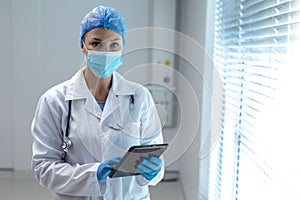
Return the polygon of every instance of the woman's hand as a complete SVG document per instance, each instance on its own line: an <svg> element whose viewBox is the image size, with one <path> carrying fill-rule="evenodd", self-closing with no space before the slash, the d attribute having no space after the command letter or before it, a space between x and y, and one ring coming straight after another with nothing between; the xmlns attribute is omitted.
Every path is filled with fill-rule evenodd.
<svg viewBox="0 0 300 200"><path fill-rule="evenodd" d="M122 158L121 156L117 156L115 157L114 157L100 164L97 171L97 175L98 181L101 181L106 179L112 171L117 164L119 163Z"/></svg>
<svg viewBox="0 0 300 200"><path fill-rule="evenodd" d="M162 161L160 158L153 156L151 156L150 159L143 159L141 163L137 165L136 170L139 173L145 178L150 181L151 180L155 177L156 177L159 172L160 172L162 165Z"/></svg>

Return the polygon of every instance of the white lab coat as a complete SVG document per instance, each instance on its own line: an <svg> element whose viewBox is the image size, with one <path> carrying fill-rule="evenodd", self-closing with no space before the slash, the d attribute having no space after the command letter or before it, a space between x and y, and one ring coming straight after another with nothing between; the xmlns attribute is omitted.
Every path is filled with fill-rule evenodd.
<svg viewBox="0 0 300 200"><path fill-rule="evenodd" d="M39 101L32 124L33 146L32 169L38 182L43 186L51 190L53 195L53 199L93 199L116 200L131 200L150 199L148 185L155 185L162 179L164 171L163 166L160 173L150 182L145 179L141 176L134 176L119 178L108 178L104 181L98 182L96 172L100 163L114 156L122 156L128 150L130 146L145 144L163 143L160 121L151 96L147 89L142 86L124 79L121 75L116 72L113 73L113 77L112 86L109 92L103 112L99 107L95 99L92 95L87 86L84 77L84 72L85 68L82 68L69 80L55 86L42 95ZM69 136L73 145L71 149L66 153L62 150L61 145L66 128L69 100L72 100L72 105ZM132 103L130 99L132 94L134 98Z"/></svg>

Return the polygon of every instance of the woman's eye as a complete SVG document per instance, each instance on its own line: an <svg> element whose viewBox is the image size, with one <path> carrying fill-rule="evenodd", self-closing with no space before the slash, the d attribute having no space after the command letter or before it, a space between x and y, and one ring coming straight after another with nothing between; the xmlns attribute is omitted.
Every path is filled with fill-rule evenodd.
<svg viewBox="0 0 300 200"><path fill-rule="evenodd" d="M111 47L115 48L119 47L119 43L115 42L114 41L111 45Z"/></svg>
<svg viewBox="0 0 300 200"><path fill-rule="evenodd" d="M99 42L92 42L91 44L94 48L99 47L101 47L101 43Z"/></svg>

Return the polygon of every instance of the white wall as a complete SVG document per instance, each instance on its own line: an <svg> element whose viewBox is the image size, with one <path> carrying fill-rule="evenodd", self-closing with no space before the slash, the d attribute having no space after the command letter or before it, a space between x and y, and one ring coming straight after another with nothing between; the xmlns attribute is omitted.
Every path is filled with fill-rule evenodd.
<svg viewBox="0 0 300 200"><path fill-rule="evenodd" d="M13 168L17 170L24 170L30 169L31 152L32 136L31 138L30 127L39 96L47 89L54 85L67 79L79 68L82 62L83 58L79 45L79 28L80 22L84 15L93 7L102 3L114 7L123 15L127 22L129 29L140 27L145 27L153 25L153 5L150 0L130 0L130 3L119 0L102 1L96 0L85 1L75 0L53 0L49 1L31 0L26 1L16 0L2 0L0 10L2 22L1 29L0 45L1 64L0 62L1 71L0 75L1 107L0 117L1 121L1 128L0 137L2 138L0 144L0 168ZM122 72L139 63L148 63L151 59L148 52L141 51L125 57L124 65L120 71ZM165 13L155 13L162 16Z"/></svg>
<svg viewBox="0 0 300 200"><path fill-rule="evenodd" d="M194 51L195 56L201 57L203 64L192 68L187 62L179 61L179 69L182 74L187 77L196 92L198 101L200 105L201 119L200 118L199 128L192 144L189 148L179 160L179 166L180 178L182 182L182 186L187 200L194 200L200 198L200 171L205 173L207 169L200 169L200 167L206 167L201 162L199 158L200 145L202 141L202 137L204 137L209 127L210 115L210 102L209 85L203 85L204 80L209 82L211 74L211 69L204 64L208 55L200 55L201 52ZM205 47L206 19L206 8L207 0L178 0L177 3L178 28L179 31L189 36L202 46ZM185 94L186 90L182 87L180 91L181 96L185 97L185 101L188 102L191 97ZM190 51L189 46L182 44L178 47ZM199 76L195 76L199 72L204 78L199 81ZM192 132L196 130L188 130ZM193 107L196 105L189 105ZM201 173L202 176L206 174Z"/></svg>
<svg viewBox="0 0 300 200"><path fill-rule="evenodd" d="M13 161L12 156L13 154L12 149L13 151L12 144L13 140L12 133L12 108L11 104L12 98L12 80L11 61L10 57L11 53L11 47L10 43L11 39L11 28L10 17L11 13L10 4L10 0L4 0L1 2L0 11L1 26L0 39L0 71L1 69L0 76L0 92L1 96L0 105L0 134L1 138L0 143L0 150L1 154L0 159L0 168L11 168Z"/></svg>

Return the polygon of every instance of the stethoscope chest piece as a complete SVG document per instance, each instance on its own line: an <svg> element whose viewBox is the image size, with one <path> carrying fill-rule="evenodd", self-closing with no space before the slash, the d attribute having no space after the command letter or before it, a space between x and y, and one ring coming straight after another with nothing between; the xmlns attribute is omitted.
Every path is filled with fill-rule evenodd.
<svg viewBox="0 0 300 200"><path fill-rule="evenodd" d="M62 146L62 149L66 152L71 149L72 145L72 143L69 137L65 137L63 142L62 143L61 148Z"/></svg>

